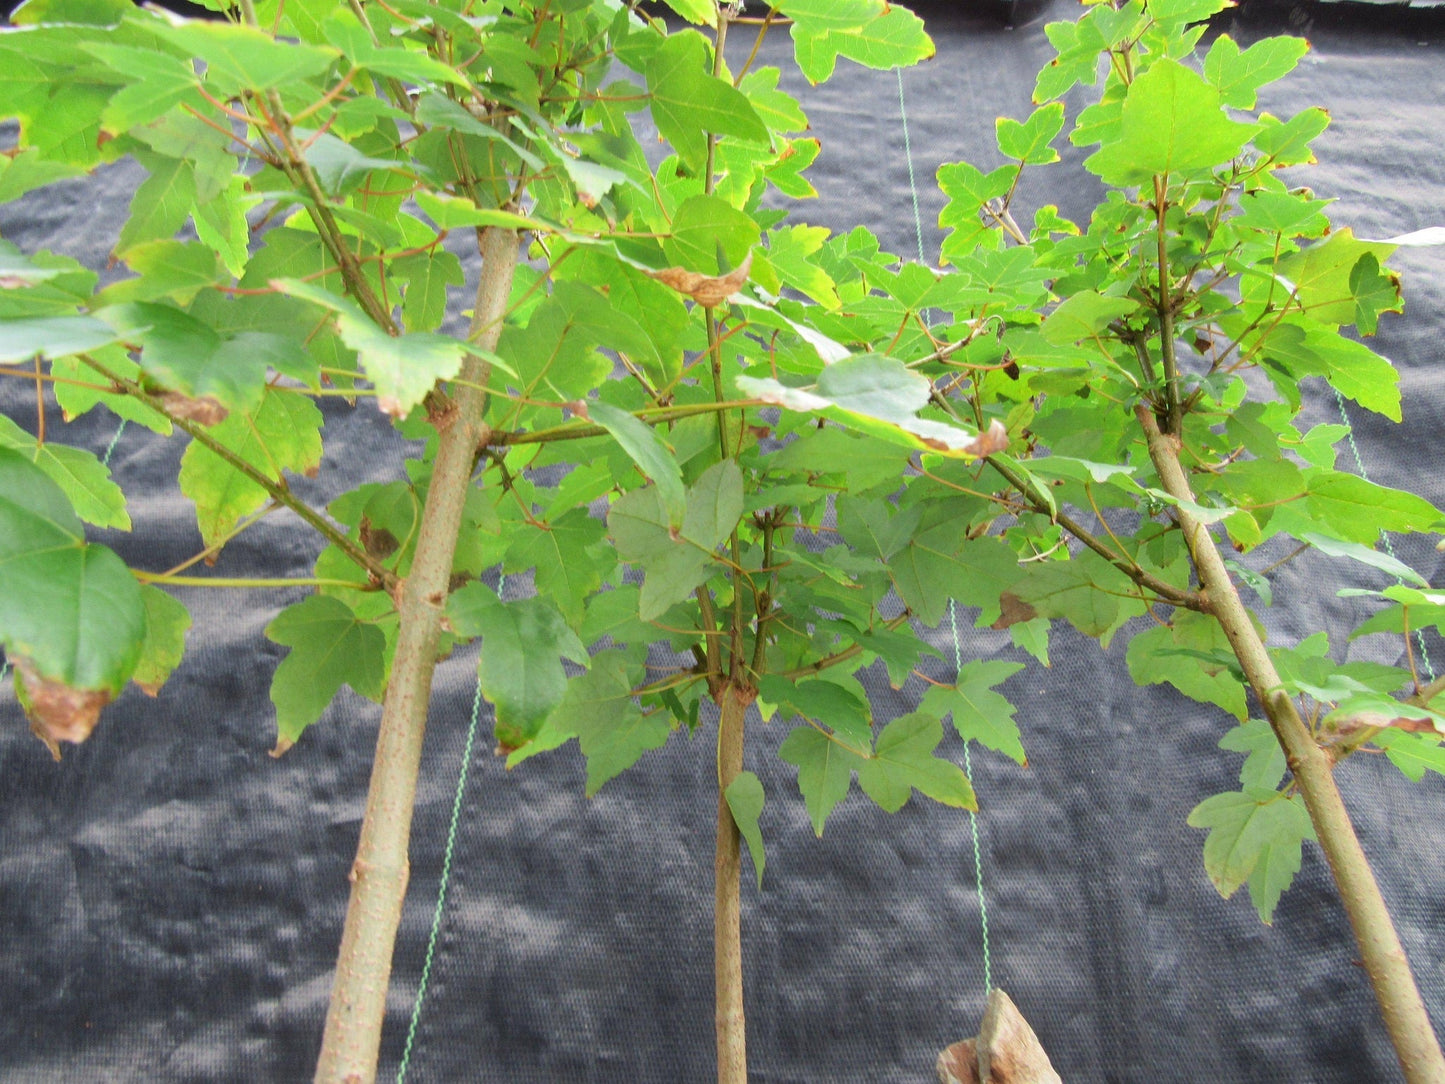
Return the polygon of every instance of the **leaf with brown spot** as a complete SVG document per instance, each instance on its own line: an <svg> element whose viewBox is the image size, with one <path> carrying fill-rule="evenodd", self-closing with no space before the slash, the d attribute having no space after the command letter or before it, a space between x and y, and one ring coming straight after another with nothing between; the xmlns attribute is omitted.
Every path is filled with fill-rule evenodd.
<svg viewBox="0 0 1445 1084"><path fill-rule="evenodd" d="M1326 716L1324 720L1325 728L1335 741L1347 738L1365 728L1378 729L1390 728L1410 733L1424 733L1436 736L1445 736L1445 729L1439 720L1427 717L1407 717L1381 711L1360 710L1343 712L1335 711Z"/></svg>
<svg viewBox="0 0 1445 1084"><path fill-rule="evenodd" d="M394 533L385 528L374 527L370 519L364 516L361 521L359 537L363 547L369 555L379 561L385 561L397 552L401 544Z"/></svg>
<svg viewBox="0 0 1445 1084"><path fill-rule="evenodd" d="M1029 604L1010 591L1005 591L1000 596L1001 615L990 627L997 630L1002 630L1014 625L1034 619L1037 615L1035 609Z"/></svg>
<svg viewBox="0 0 1445 1084"><path fill-rule="evenodd" d="M212 427L225 420L230 411L215 398L208 396L193 398L178 392L167 392L160 397L165 413L174 419L191 421L206 427Z"/></svg>

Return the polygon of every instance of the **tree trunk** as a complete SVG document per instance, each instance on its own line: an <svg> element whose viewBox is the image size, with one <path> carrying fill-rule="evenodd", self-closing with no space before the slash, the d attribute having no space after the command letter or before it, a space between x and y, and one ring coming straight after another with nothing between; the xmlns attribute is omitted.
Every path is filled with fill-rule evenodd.
<svg viewBox="0 0 1445 1084"><path fill-rule="evenodd" d="M465 359L449 414L438 420L439 445L410 572L400 588L398 641L385 700L358 851L350 876L352 888L315 1080L329 1084L369 1084L374 1080L394 944L409 875L409 835L440 628L461 520L477 449L484 434L485 385L489 366L475 355ZM483 261L470 338L485 352L494 351L510 294L519 240L514 231L486 230L480 240Z"/></svg>
<svg viewBox="0 0 1445 1084"><path fill-rule="evenodd" d="M724 792L742 769L745 719L749 700L736 685L724 684L719 697L720 716L718 740L718 788L715 863L715 1015L718 1084L746 1084L747 1074L740 927L740 836Z"/></svg>
<svg viewBox="0 0 1445 1084"><path fill-rule="evenodd" d="M1364 966L1374 988L1386 1024L1408 1084L1445 1084L1445 1061L1392 920L1332 776L1332 759L1315 743L1289 695L1281 689L1279 677L1225 567L1223 559L1206 527L1182 507L1176 511L1211 611L1222 626L1257 698L1262 704L1302 796L1351 923ZM1141 403L1135 410L1147 437L1150 454L1166 490L1176 498L1193 502L1193 494L1181 465L1173 438L1162 433L1153 414Z"/></svg>

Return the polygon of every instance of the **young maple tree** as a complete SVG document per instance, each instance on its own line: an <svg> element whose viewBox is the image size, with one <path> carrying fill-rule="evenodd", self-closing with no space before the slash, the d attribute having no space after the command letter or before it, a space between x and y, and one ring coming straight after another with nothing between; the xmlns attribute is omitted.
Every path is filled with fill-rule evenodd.
<svg viewBox="0 0 1445 1084"><path fill-rule="evenodd" d="M1396 700L1409 671L1331 662L1321 640L1267 650L1231 579L1268 588L1247 557L1226 567L1210 526L1247 552L1278 535L1394 570L1372 547L1378 529L1434 530L1440 515L1427 503L1333 469L1334 428L1295 429L1300 378L1319 374L1366 407L1399 417L1391 367L1337 329L1399 307L1384 245L1329 231L1324 204L1275 175L1305 160L1326 116L1312 109L1286 121L1253 112L1258 90L1298 61L1304 44L1279 38L1242 50L1225 36L1191 59L1216 0L1107 3L1047 30L1060 55L1040 75L1032 117L998 122L1001 168L944 167L947 272L899 261L862 230L833 237L761 205L766 188L806 197L807 118L751 50L733 71L723 51L730 27L761 36L787 23L804 76L825 79L839 55L887 68L930 51L918 20L881 0L785 0L756 17L703 0L671 0L674 12L709 32L668 30L619 0L239 4L229 22L179 23L115 0L31 0L1 41L0 113L21 119L20 141L0 166L3 199L129 154L147 171L115 250L131 275L106 285L62 255L1 252L0 357L45 383L70 416L102 403L124 418L191 436L180 473L210 557L273 505L290 510L325 538L309 595L278 613L267 634L292 649L273 682L280 753L296 743L343 683L384 702L382 729L318 1079L371 1079L406 875L406 848L431 676L438 654L479 636L481 683L511 765L577 738L592 792L678 730L717 722L716 962L719 1080L746 1079L738 912L741 839L762 876L761 783L742 767L750 705L800 720L781 744L817 831L853 782L889 810L917 791L955 806L973 803L963 773L935 753L948 716L963 735L1022 758L1007 702L991 690L1018 666L975 662L879 729L856 672L878 659L900 685L927 649L913 623L938 624L951 596L1043 657L1051 619L1105 640L1146 612L1173 611L1130 638L1130 671L1225 708L1243 722L1224 742L1249 753L1240 791L1200 805L1207 869L1226 895L1246 882L1267 919L1314 831L1335 871L1409 1078L1439 1079L1439 1049L1329 774L1334 763L1371 742L1411 773L1440 765L1429 686ZM94 457L46 439L12 425L0 457L0 631L33 723L48 741L79 739L129 679L154 689L180 660L187 614L160 586L222 579L130 570L80 525L125 526L123 498ZM282 472L314 469L321 451L317 394L369 397L426 451L399 478L337 495L323 514L292 494ZM1085 229L1041 207L1025 233L1012 206L1021 170L1054 162L1066 90L1099 80L1104 90L1071 132L1110 191ZM1421 582L1358 631L1413 629L1445 612ZM530 575L536 594L504 601L481 577ZM649 118L674 153L652 166L634 120ZM446 240L470 231L482 262L474 284ZM475 294L466 332L453 321L450 288ZM1246 723L1251 689L1267 718Z"/></svg>
<svg viewBox="0 0 1445 1084"><path fill-rule="evenodd" d="M102 404L124 419L189 438L177 482L195 506L204 549L179 569L130 569L82 526L129 527L123 494L94 455L54 442L41 396L34 435L10 422L0 458L0 632L31 725L48 747L83 739L129 680L154 692L181 660L189 617L165 585L276 586L184 573L277 507L290 511L325 541L305 596L277 613L266 634L291 650L273 677L278 756L293 747L344 684L383 703L380 735L317 1080L372 1079L407 874L407 846L432 674L439 655L480 637L479 677L510 765L578 738L591 792L715 704L718 721L716 970L719 1080L746 1079L738 898L742 836L762 877L761 783L743 768L745 714L755 699L802 721L777 751L794 764L817 831L855 774L884 809L899 809L914 789L955 807L974 802L963 771L935 754L948 710L963 731L984 726L1020 757L1010 723L983 719L970 697L943 686L928 709L875 728L856 670L880 657L900 683L926 649L909 619L938 622L944 602L931 578L957 565L964 542L941 501L890 520L888 504L916 449L938 446L965 460L999 444L1003 434L901 418L909 404L874 403L873 359L858 366L838 340L875 336L830 326L894 261L863 233L832 239L762 206L763 193L812 194L801 173L819 152L801 108L751 50L733 72L723 54L729 28L789 28L804 76L824 80L841 56L886 69L932 53L918 18L881 0L784 0L756 18L706 0L672 0L676 14L708 31L670 30L622 0L411 0L344 6L305 0L210 4L225 20L186 22L116 0L30 0L1 38L0 114L20 120L18 141L0 163L0 198L131 157L146 171L113 251L126 272L108 282L59 253L1 251L0 359L53 395L68 418ZM285 472L314 472L322 456L320 394L366 398L426 450L391 481L364 485L313 509L290 489ZM787 423L764 441L773 412L735 390L743 368L802 375L833 362L825 390L857 421L882 408L873 434ZM648 117L674 152L654 167L634 131L634 113ZM530 573L536 593L504 601L481 575ZM473 284L448 240L471 233L481 262ZM987 690L1013 667L963 673L959 689ZM468 285L474 298L465 332L458 327L450 289Z"/></svg>
<svg viewBox="0 0 1445 1084"><path fill-rule="evenodd" d="M1259 90L1290 72L1309 48L1301 38L1268 38L1245 49L1223 34L1196 60L1205 21L1227 0L1132 0L1092 5L1079 21L1045 28L1058 54L1038 75L1033 114L996 123L1001 166L987 172L965 162L942 166L945 276L875 277L870 285L893 299L916 338L848 361L873 403L912 399L915 424L1004 425L1008 444L973 463L925 453L893 506L879 505L875 535L906 540L915 530L912 509L937 503L943 520L971 539L960 557L969 574L933 583L983 610L980 622L1011 628L1016 644L1046 659L1048 623L1059 618L1104 643L1129 628L1128 667L1137 683L1165 683L1238 719L1220 746L1247 755L1239 789L1201 802L1188 821L1205 829L1204 866L1224 897L1246 884L1264 922L1300 867L1303 842L1317 838L1334 876L1407 1080L1445 1080L1445 1062L1394 927L1335 785L1333 770L1360 749L1380 750L1412 780L1445 769L1445 714L1431 706L1445 682L1420 682L1408 633L1441 622L1443 597L1407 565L1374 548L1384 532L1440 531L1442 514L1420 496L1375 485L1334 465L1345 425L1296 426L1311 377L1373 412L1400 421L1398 378L1391 364L1340 328L1373 335L1381 314L1401 310L1399 279L1383 266L1397 242L1426 243L1435 233L1371 242L1330 224L1328 203L1280 174L1313 161L1309 145L1330 120L1319 107L1282 119L1256 109ZM1388 603L1351 634L1403 633L1405 667L1334 661L1324 632L1292 645L1267 646L1263 623L1245 604L1242 587L1267 607L1273 600L1263 555L1284 545L1360 562L1398 578L1398 586L1374 593ZM1027 231L1015 199L1022 171L1056 162L1067 91L1101 83L1097 99L1077 114L1069 141L1092 152L1082 165L1109 187L1087 225L1065 221L1053 205L1035 208ZM833 393L835 365L803 378L738 379L743 391L803 414L848 420Z"/></svg>

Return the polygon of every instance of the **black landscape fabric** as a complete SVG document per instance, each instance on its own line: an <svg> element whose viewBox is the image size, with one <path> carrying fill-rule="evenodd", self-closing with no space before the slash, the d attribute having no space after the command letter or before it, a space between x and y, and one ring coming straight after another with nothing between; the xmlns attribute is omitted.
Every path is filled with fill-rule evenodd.
<svg viewBox="0 0 1445 1084"><path fill-rule="evenodd" d="M988 972L1029 1017L1065 1082L1366 1082L1398 1079L1398 1070L1327 870L1315 846L1268 928L1242 894L1223 902L1207 880L1187 812L1204 797L1235 786L1239 757L1215 748L1230 719L1162 688L1136 689L1124 666L1123 636L1107 651L1061 629L1047 671L1032 664L1003 688L1018 706L1029 768L974 748L987 939L985 946L969 815L917 799L890 818L855 791L814 839L792 773L767 750L785 730L754 724L748 763L766 786L767 877L760 893L746 876L743 919L750 1063L755 1084L931 1081L937 1050L977 1030ZM95 735L56 764L27 730L8 678L0 688L0 1082L302 1081L310 1078L337 949L379 710L347 690L287 756L276 760L268 679L282 652L261 629L296 592L177 591L196 616L184 663L155 701L132 689L108 710ZM405 1071L410 1082L665 1084L706 1081L713 1072L711 945L713 762L707 730L678 736L586 801L581 757L564 748L507 773L493 755L486 705L470 761L435 954L424 968L473 701L475 648L446 660L438 672L413 839L412 876L396 957L381 1076L396 1078L423 973L429 977ZM823 149L802 219L840 229L862 223L904 259L938 257L936 166L962 157L993 165L993 118L1027 116L1035 71L1052 55L1042 24L1079 13L1073 3L924 7L939 56L899 75L842 65L831 83L801 95ZM1320 166L1296 173L1363 237L1383 238L1445 222L1445 12L1245 4L1216 23L1243 42L1281 30L1309 35L1314 51L1263 103L1276 115L1325 104L1334 124L1317 144ZM1409 783L1382 758L1353 758L1339 778L1436 1022L1445 1025L1445 782ZM1403 427L1351 410L1361 465L1374 481L1414 489L1444 507L1445 248L1400 250L1408 308L1373 343L1402 370ZM131 426L117 441L110 464L130 495L135 533L103 537L134 565L166 569L200 550L192 508L174 489L180 445ZM0 237L104 267L139 170L120 165L0 208ZM1355 658L1371 648L1342 642L1360 600L1335 597L1341 586L1383 586L1362 566L1306 556L1278 571L1268 626L1281 643L1324 629ZM313 503L397 469L404 446L373 407L326 400L326 458L318 478L293 483ZM318 541L280 514L228 545L218 575L307 575ZM1057 203L1067 217L1085 217L1098 191L1067 145L1064 165L1030 172L1015 207ZM1003 632L975 629L959 620L963 658L1022 659ZM99 410L67 427L60 438L102 453L116 433L115 419ZM881 671L870 681L880 719L911 710L922 683L891 692ZM33 430L33 389L15 380L0 383L0 410ZM1400 545L1401 555L1437 582L1443 560L1427 540ZM1334 398L1307 387L1312 421L1339 420ZM954 653L948 627L934 633L946 678ZM1445 644L1429 641L1435 667L1445 672Z"/></svg>

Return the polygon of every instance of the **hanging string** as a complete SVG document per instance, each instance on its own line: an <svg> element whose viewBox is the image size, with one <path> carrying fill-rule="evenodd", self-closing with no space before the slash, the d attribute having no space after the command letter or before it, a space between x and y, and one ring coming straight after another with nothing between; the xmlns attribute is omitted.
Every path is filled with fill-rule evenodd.
<svg viewBox="0 0 1445 1084"><path fill-rule="evenodd" d="M1346 404L1343 395L1336 389L1332 388L1342 422L1346 426L1348 443L1359 475L1363 480L1370 481L1359 449L1356 443ZM1423 630L1417 627L1414 631L1420 660L1429 681L1434 681L1436 676L1428 652ZM1396 557L1390 535L1382 529L1379 533L1387 554L1392 558ZM1395 583L1403 586L1404 582L1398 575Z"/></svg>
<svg viewBox="0 0 1445 1084"><path fill-rule="evenodd" d="M926 262L918 195L905 102L902 68L894 68L897 80L905 157L907 167L919 262Z"/></svg>
<svg viewBox="0 0 1445 1084"><path fill-rule="evenodd" d="M427 993L434 957L444 913L462 805L480 714L482 692L478 676L451 814L445 846L436 902L425 955L402 1056L396 1078L397 1084L403 1084L408 1070L423 1004ZM497 594L500 598L505 586L505 575L499 581Z"/></svg>
<svg viewBox="0 0 1445 1084"><path fill-rule="evenodd" d="M982 957L985 994L992 990L991 953L987 905L983 877L983 865L979 818L975 811L969 811L974 863L975 880L981 927ZM898 88L899 106L919 261L926 262L921 216L906 108L902 68L895 68ZM958 628L956 602L951 598L947 606L954 653L955 675L960 674L962 669L961 640ZM971 756L971 742L964 740L964 770L971 788L973 784Z"/></svg>
<svg viewBox="0 0 1445 1084"><path fill-rule="evenodd" d="M984 987L986 994L993 989L991 973L991 957L987 906L983 883L982 852L980 839L979 818L976 811L970 810L969 814L972 839L976 888L980 914ZM949 616L953 642L956 674L962 670L961 646L956 617L956 603L949 599ZM964 744L964 769L971 788L973 780L971 760L971 742L966 740Z"/></svg>

